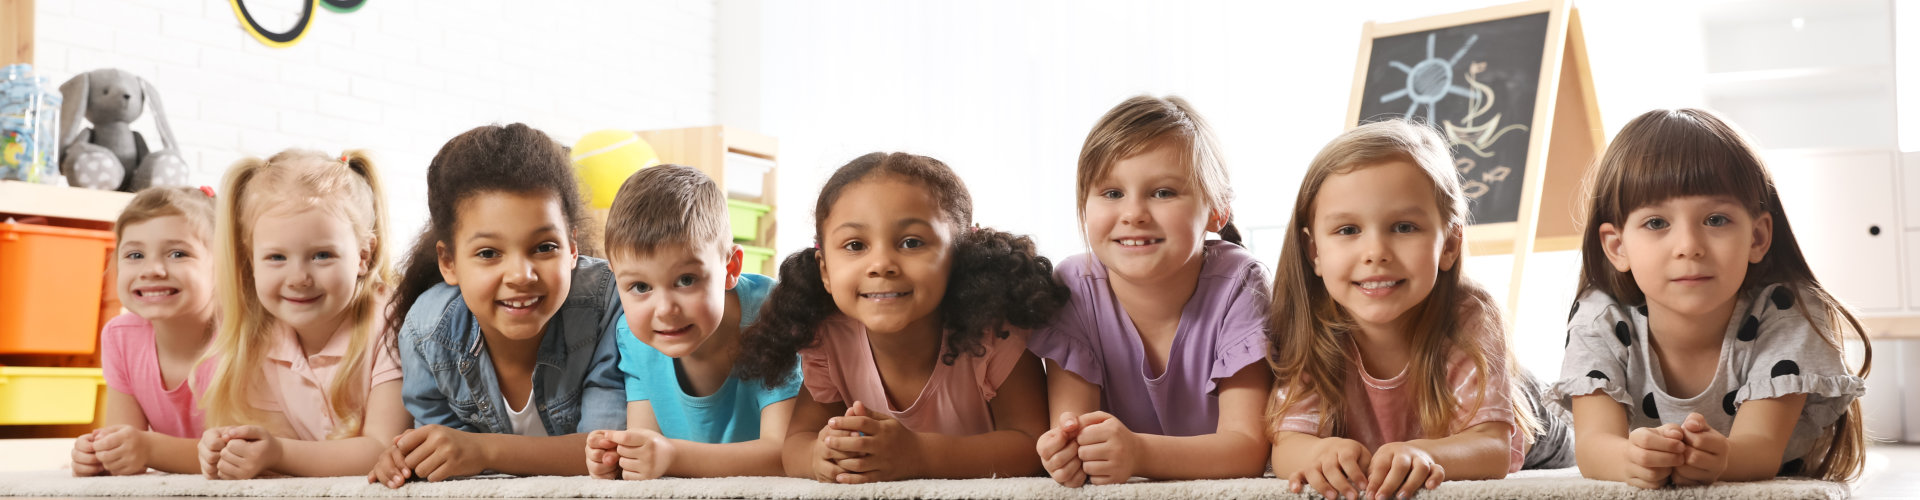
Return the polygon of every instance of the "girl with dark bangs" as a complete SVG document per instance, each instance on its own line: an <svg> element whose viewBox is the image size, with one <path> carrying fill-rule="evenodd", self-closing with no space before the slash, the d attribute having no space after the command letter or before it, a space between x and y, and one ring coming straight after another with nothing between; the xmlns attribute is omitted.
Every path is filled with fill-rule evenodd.
<svg viewBox="0 0 1920 500"><path fill-rule="evenodd" d="M871 153L840 167L822 189L815 208L816 247L790 255L779 270L783 280L772 292L758 321L745 332L737 366L744 378L778 386L800 362L806 390L796 401L782 457L786 474L825 482L858 483L914 478L969 478L1029 476L1041 471L1034 449L1036 437L1047 430L1045 383L1039 360L1025 350L1028 331L1045 323L1066 301L1068 290L1053 277L1051 262L1037 255L1030 238L972 226L970 194L956 174L939 160L916 155Z"/></svg>
<svg viewBox="0 0 1920 500"><path fill-rule="evenodd" d="M1593 190L1582 247L1581 295L1571 311L1563 374L1551 391L1573 411L1578 443L1577 462L1585 477L1625 482L1645 489L1767 479L1784 475L1846 481L1860 474L1864 453L1859 398L1871 361L1871 347L1853 313L1820 285L1798 247L1773 181L1754 149L1732 125L1706 110L1682 109L1648 111L1625 126L1604 154L1589 183ZM1856 376L1845 365L1842 338L1848 330L1861 340L1867 355Z"/></svg>

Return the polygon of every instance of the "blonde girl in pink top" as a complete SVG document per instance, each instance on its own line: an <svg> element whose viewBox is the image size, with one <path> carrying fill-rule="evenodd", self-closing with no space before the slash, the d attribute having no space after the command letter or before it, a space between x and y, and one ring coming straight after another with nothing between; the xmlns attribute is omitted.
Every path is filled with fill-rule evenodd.
<svg viewBox="0 0 1920 500"><path fill-rule="evenodd" d="M782 455L786 474L825 482L858 483L915 478L967 478L1029 476L1042 471L1033 449L1036 437L1047 430L1045 384L1039 359L1026 351L1027 332L1048 320L1067 298L1067 289L1054 278L1049 260L1036 255L1030 238L971 226L971 199L962 181L943 163L921 155L872 153L839 168L822 189L815 208L817 248L799 251L782 263L780 284L772 291L757 322L745 332L736 366L744 380L779 385L799 362L806 386L792 413Z"/></svg>
<svg viewBox="0 0 1920 500"><path fill-rule="evenodd" d="M214 257L210 249L214 213L211 188L157 187L143 190L130 201L115 223L116 292L129 312L112 319L101 331L100 352L107 388L101 427L77 439L72 453L72 470L76 476L143 474L150 467L168 472L189 473L198 471L193 447L202 430L202 414L196 403L210 375L212 363L201 358L211 340L215 319L212 278Z"/></svg>
<svg viewBox="0 0 1920 500"><path fill-rule="evenodd" d="M221 360L206 394L207 428L198 445L199 469L210 478L242 479L266 475L311 476L359 475L370 469L389 441L412 422L400 398L400 371L390 345L379 340L392 273L384 243L386 220L380 179L370 160L358 150L334 158L314 151L288 150L264 160L246 159L234 165L225 177L216 233L222 254L216 269L223 317L212 354Z"/></svg>
<svg viewBox="0 0 1920 500"><path fill-rule="evenodd" d="M1463 275L1460 262L1468 203L1443 139L1429 127L1393 120L1362 125L1335 138L1314 158L1303 181L1277 268L1269 326L1272 363L1279 382L1275 393L1272 465L1275 476L1289 479L1295 492L1309 486L1326 497L1367 498L1409 497L1448 479L1495 479L1519 469L1536 422L1511 374L1515 370L1496 305L1488 293Z"/></svg>

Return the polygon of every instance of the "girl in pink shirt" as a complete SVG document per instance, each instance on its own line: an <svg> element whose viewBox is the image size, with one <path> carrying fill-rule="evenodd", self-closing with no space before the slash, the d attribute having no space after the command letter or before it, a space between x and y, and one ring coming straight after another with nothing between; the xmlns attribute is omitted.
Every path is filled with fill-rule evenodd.
<svg viewBox="0 0 1920 500"><path fill-rule="evenodd" d="M1036 255L1031 239L972 226L970 195L958 176L943 163L921 155L872 153L839 168L822 189L815 210L817 247L790 255L781 267L782 282L772 291L757 322L744 335L737 367L745 380L778 385L800 364L806 390L796 403L784 443L783 462L787 475L843 484L913 478L965 478L1029 476L1042 470L1032 450L1037 436L1047 429L1045 385L1039 360L1025 350L1027 332L1048 320L1067 298L1067 290L1053 276L1050 261Z"/></svg>
<svg viewBox="0 0 1920 500"><path fill-rule="evenodd" d="M1405 498L1448 479L1497 479L1521 468L1527 445L1538 424L1517 379L1497 306L1489 293L1463 275L1460 263L1468 201L1444 140L1431 128L1398 120L1364 124L1334 139L1315 157L1301 186L1277 270L1269 326L1272 364L1280 382L1275 392L1272 465L1275 476L1290 479L1295 493L1307 485L1327 497Z"/></svg>
<svg viewBox="0 0 1920 500"><path fill-rule="evenodd" d="M365 474L392 438L412 423L400 397L400 369L391 347L380 336L392 272L385 251L386 216L380 180L369 158L355 150L336 158L312 151L288 150L264 160L246 159L234 165L225 177L216 233L223 254L217 265L223 317L212 354L221 359L206 393L207 425L198 446L199 470L212 479L243 479L262 475L333 476Z"/></svg>
<svg viewBox="0 0 1920 500"><path fill-rule="evenodd" d="M78 438L71 456L75 476L143 474L150 467L169 472L196 472L194 445L202 430L202 414L196 403L211 372L212 362L201 358L212 337L215 312L212 281L214 259L208 245L214 220L211 188L155 187L137 193L116 221L116 288L120 301L130 312L112 319L101 331L100 351L107 389L101 428Z"/></svg>

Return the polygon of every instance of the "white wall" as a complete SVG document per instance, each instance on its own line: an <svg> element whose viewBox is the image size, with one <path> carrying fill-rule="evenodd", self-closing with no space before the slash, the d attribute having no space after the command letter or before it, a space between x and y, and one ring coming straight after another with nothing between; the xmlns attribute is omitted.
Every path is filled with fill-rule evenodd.
<svg viewBox="0 0 1920 500"><path fill-rule="evenodd" d="M428 162L446 140L467 129L489 123L527 122L569 145L585 132L607 128L644 129L706 125L714 121L714 3L710 1L634 2L611 0L525 3L500 0L376 0L349 14L317 11L305 38L291 48L269 48L245 34L227 0L45 0L36 3L36 67L56 85L76 73L107 67L126 69L149 79L161 95L172 126L198 183L216 186L227 165L244 156L266 156L293 146L333 152L356 147L373 149L388 183L396 239L409 243L426 217L424 175ZM253 0L246 3L271 27L289 25L299 1ZM158 148L149 113L135 125Z"/></svg>
<svg viewBox="0 0 1920 500"><path fill-rule="evenodd" d="M759 128L782 141L782 254L811 245L812 195L833 169L859 154L884 149L931 155L953 165L968 182L976 200L976 221L1006 230L1035 235L1044 254L1057 258L1085 250L1074 209L1074 168L1081 141L1099 115L1125 97L1139 93L1184 95L1212 122L1224 141L1238 198L1233 208L1255 251L1270 262L1278 253L1279 239L1268 228L1284 225L1306 164L1323 144L1341 131L1354 75L1361 26L1367 19L1387 22L1506 3L1500 0L1331 2L1129 1L1030 2L999 0L960 3L843 0L760 3L759 60ZM1673 1L1617 0L1581 4L1602 116L1610 136L1626 119L1647 109L1701 104L1698 85L1703 67L1697 6ZM1528 272L1529 298L1520 315L1519 351L1533 369L1547 377L1557 375L1566 306L1571 300L1577 257L1544 255ZM1469 260L1468 270L1504 296L1510 260L1495 256Z"/></svg>

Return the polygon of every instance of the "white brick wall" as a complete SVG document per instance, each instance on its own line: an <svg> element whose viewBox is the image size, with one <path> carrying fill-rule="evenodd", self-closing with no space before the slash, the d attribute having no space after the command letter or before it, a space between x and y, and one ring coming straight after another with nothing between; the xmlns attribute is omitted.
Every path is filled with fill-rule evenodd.
<svg viewBox="0 0 1920 500"><path fill-rule="evenodd" d="M272 49L247 36L226 0L44 0L36 3L36 68L56 85L77 73L113 66L147 77L159 93L184 156L196 169L195 182L214 186L231 163L245 156L263 157L293 146L333 152L354 148L372 149L388 182L394 238L409 242L425 221L424 174L431 157L446 140L467 129L487 123L526 122L569 144L586 132L607 128L646 129L708 125L715 121L715 8L713 0L633 1L608 0L533 4L498 0L371 0L355 13L316 12L305 38L290 48ZM268 26L286 26L292 19L288 0L255 0L248 5ZM150 113L134 125L158 147Z"/></svg>

